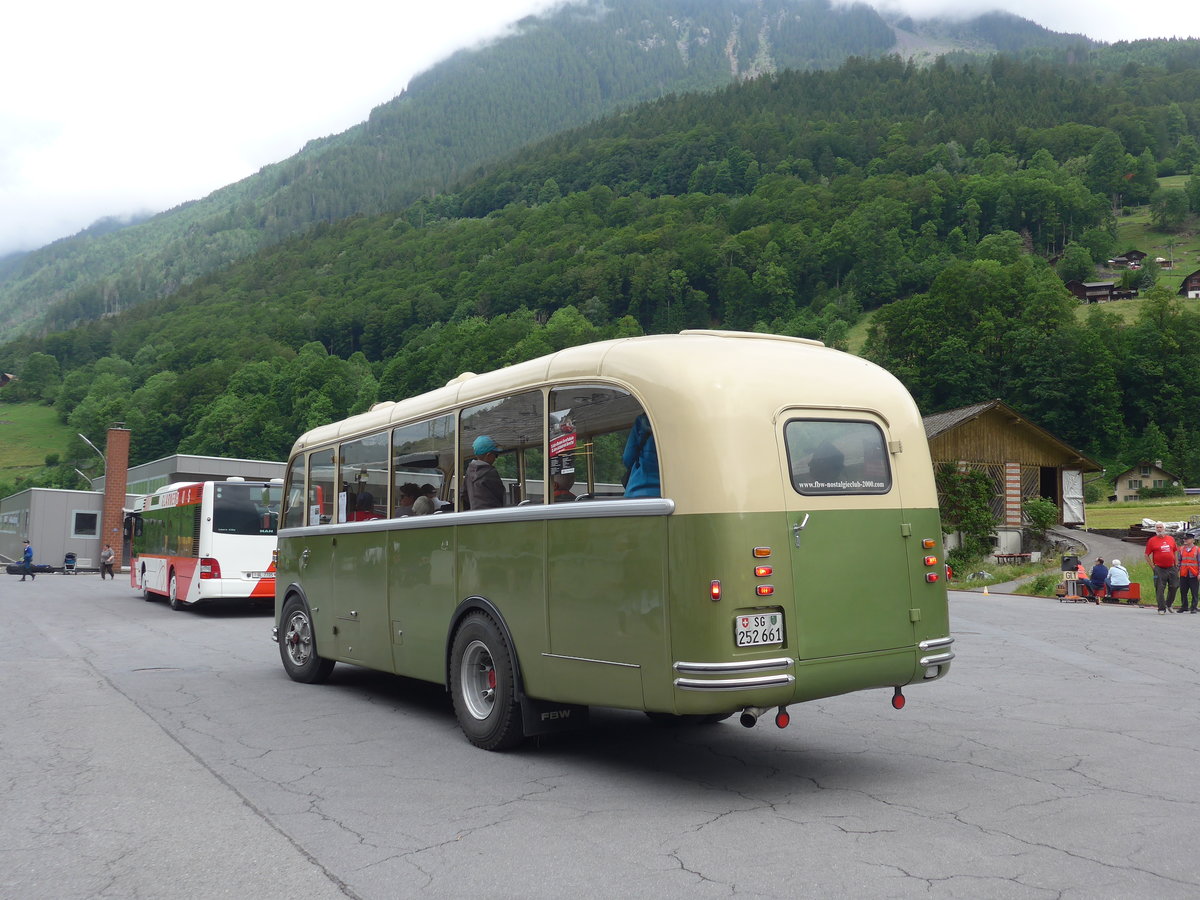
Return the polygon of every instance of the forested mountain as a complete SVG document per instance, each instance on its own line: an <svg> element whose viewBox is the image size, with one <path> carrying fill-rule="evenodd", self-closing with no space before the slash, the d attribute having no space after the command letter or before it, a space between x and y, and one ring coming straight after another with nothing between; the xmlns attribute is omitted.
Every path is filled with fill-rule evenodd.
<svg viewBox="0 0 1200 900"><path fill-rule="evenodd" d="M464 370L486 370L587 340L695 326L769 330L841 343L865 310L875 310L867 354L902 377L927 413L997 396L1104 462L1129 454L1163 459L1190 481L1200 479L1200 433L1187 398L1200 395L1200 315L1153 286L1153 266L1140 276L1148 293L1141 320L1129 328L1100 308L1082 325L1051 257L1090 267L1117 251L1114 210L1172 195L1194 229L1200 206L1200 176L1179 191L1160 191L1156 172L1190 171L1200 160L1200 65L1122 65L1120 69L997 59L975 65L918 67L893 58L848 63L835 71L779 73L706 94L669 96L543 142L452 193L418 200L402 212L329 224L203 278L185 290L94 324L0 347L0 370L22 375L5 396L52 402L72 429L97 437L115 419L133 428L135 462L175 451L280 459L301 430L438 385ZM1200 44L1162 43L1162 57L1193 55ZM86 469L93 454L82 447L70 464Z"/></svg>
<svg viewBox="0 0 1200 900"><path fill-rule="evenodd" d="M96 234L92 229L22 257L18 266L0 267L0 336L59 329L130 308L146 299L168 295L203 275L321 222L399 210L417 197L443 194L481 163L497 160L533 140L591 120L618 107L672 93L703 89L785 69L833 68L849 56L876 57L897 48L896 33L871 7L818 0L583 0L543 16L524 19L511 35L484 48L461 52L414 79L403 94L373 110L366 122L339 135L311 141L301 152L246 179L118 233ZM1017 17L992 15L961 25L906 21L906 35L933 34L939 49L1086 48L1084 38L1054 34Z"/></svg>

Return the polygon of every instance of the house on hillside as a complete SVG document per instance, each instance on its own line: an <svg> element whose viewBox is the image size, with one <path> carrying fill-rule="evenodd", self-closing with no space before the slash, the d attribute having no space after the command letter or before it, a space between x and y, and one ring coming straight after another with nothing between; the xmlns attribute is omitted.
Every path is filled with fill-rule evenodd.
<svg viewBox="0 0 1200 900"><path fill-rule="evenodd" d="M1148 254L1142 251L1136 250L1129 250L1123 254L1107 261L1109 266L1113 268L1123 269L1132 268L1140 268Z"/></svg>
<svg viewBox="0 0 1200 900"><path fill-rule="evenodd" d="M1178 292L1180 296L1193 299L1200 299L1200 269L1199 269L1185 276Z"/></svg>
<svg viewBox="0 0 1200 900"><path fill-rule="evenodd" d="M1058 504L1061 524L1082 525L1084 521L1083 477L1085 473L1103 471L1102 467L1013 409L997 399L927 416L923 419L935 470L950 465L960 469L970 468L984 471L992 486L991 510L998 521L996 551L1004 553L1020 553L1024 528L1023 503L1028 498L1044 497Z"/></svg>
<svg viewBox="0 0 1200 900"><path fill-rule="evenodd" d="M1093 282L1083 282L1076 280L1066 282L1065 287L1082 302L1087 303L1108 301L1114 299L1116 285L1115 281Z"/></svg>
<svg viewBox="0 0 1200 900"><path fill-rule="evenodd" d="M1109 496L1110 501L1119 502L1137 502L1140 498L1140 491L1144 488L1159 488L1181 485L1180 477L1163 469L1161 460L1143 461L1116 476L1114 483L1115 494Z"/></svg>

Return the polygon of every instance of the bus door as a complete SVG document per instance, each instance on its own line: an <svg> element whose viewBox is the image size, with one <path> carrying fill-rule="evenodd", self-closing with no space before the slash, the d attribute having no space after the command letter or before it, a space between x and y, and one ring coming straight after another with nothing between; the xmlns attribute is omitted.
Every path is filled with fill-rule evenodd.
<svg viewBox="0 0 1200 900"><path fill-rule="evenodd" d="M885 422L866 413L795 409L779 418L787 527L786 541L794 586L794 619L787 628L796 640L797 659L817 659L912 646L915 636L910 616L909 537L903 536L904 513L888 447L889 438Z"/></svg>

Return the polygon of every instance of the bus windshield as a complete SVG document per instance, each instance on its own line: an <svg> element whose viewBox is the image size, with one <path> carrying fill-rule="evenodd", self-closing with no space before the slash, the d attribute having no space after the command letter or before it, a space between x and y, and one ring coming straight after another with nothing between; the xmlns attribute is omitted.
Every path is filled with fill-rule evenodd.
<svg viewBox="0 0 1200 900"><path fill-rule="evenodd" d="M272 485L222 482L214 486L213 532L221 534L246 535L275 535L277 531L282 485Z"/></svg>

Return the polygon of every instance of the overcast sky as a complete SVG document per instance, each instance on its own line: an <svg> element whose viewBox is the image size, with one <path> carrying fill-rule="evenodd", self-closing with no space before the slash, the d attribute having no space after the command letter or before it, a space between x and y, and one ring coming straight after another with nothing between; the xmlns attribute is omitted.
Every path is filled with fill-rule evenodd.
<svg viewBox="0 0 1200 900"><path fill-rule="evenodd" d="M84 228L102 216L162 210L206 194L297 152L307 140L342 131L366 118L371 109L402 92L411 77L455 50L501 34L507 23L554 5L554 0L344 0L339 4L306 0L211 0L203 4L173 4L155 0L25 0L6 7L0 51L0 254L35 248ZM1079 32L1104 41L1200 33L1200 18L1193 0L1146 0L1134 4L1108 0L1002 0L1005 9L1057 31ZM976 14L997 7L991 0L892 0L891 5L917 16Z"/></svg>

